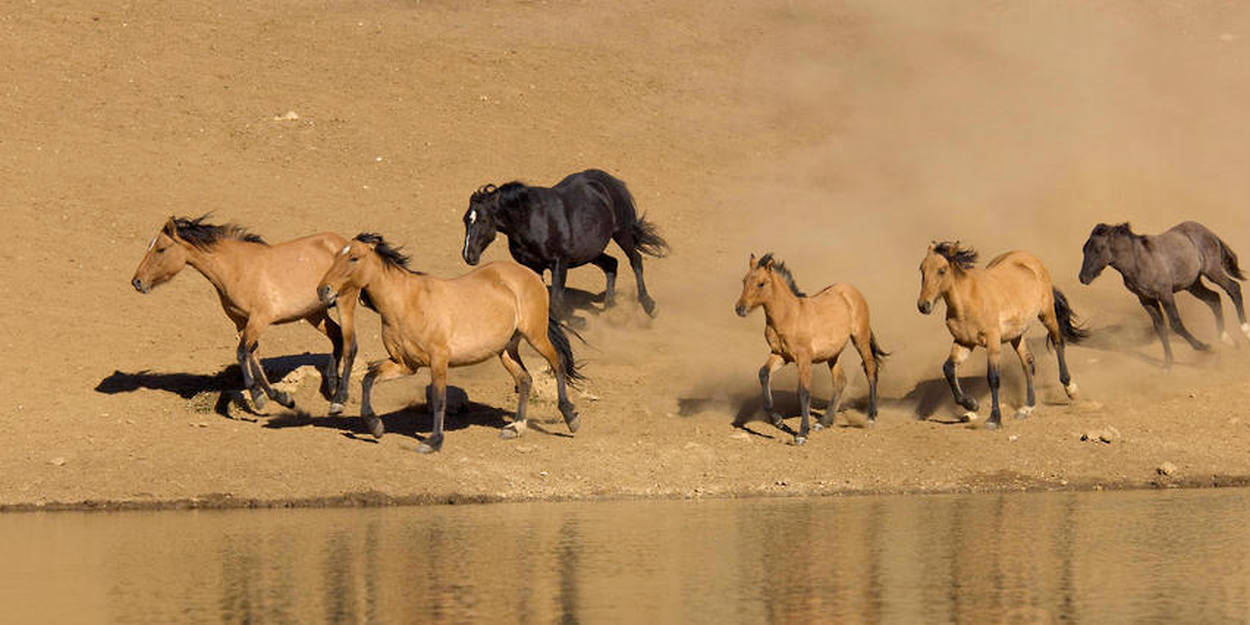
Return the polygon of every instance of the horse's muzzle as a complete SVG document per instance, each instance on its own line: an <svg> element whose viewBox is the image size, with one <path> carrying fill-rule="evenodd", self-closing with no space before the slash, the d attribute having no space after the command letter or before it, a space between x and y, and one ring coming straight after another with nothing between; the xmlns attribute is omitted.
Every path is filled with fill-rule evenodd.
<svg viewBox="0 0 1250 625"><path fill-rule="evenodd" d="M1082 271L1079 275L1079 280L1081 284L1085 285L1089 285L1097 276L1096 274L1092 275L1087 274L1086 272Z"/></svg>
<svg viewBox="0 0 1250 625"><path fill-rule="evenodd" d="M748 308L740 304L735 306L735 313L740 317L746 317L750 312Z"/></svg>
<svg viewBox="0 0 1250 625"><path fill-rule="evenodd" d="M462 254L463 259L469 266L476 266L480 260L480 253L476 254L473 254L467 251Z"/></svg>
<svg viewBox="0 0 1250 625"><path fill-rule="evenodd" d="M323 285L318 290L318 295L322 304L328 307L333 306L336 300L337 294L333 288L329 285Z"/></svg>
<svg viewBox="0 0 1250 625"><path fill-rule="evenodd" d="M926 300L921 300L917 302L917 307L920 313L927 315L932 311L933 307L933 302Z"/></svg>
<svg viewBox="0 0 1250 625"><path fill-rule="evenodd" d="M145 294L151 290L137 277L132 279L131 284L135 289L138 293Z"/></svg>

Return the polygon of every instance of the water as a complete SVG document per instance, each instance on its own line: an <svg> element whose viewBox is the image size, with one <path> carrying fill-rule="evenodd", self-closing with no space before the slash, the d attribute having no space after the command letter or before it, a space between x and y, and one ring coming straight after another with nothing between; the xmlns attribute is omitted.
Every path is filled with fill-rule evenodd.
<svg viewBox="0 0 1250 625"><path fill-rule="evenodd" d="M689 623L1217 623L1250 621L1250 490L1086 493L494 505L385 509L0 514L0 621L18 623L315 623L484 622Z"/></svg>

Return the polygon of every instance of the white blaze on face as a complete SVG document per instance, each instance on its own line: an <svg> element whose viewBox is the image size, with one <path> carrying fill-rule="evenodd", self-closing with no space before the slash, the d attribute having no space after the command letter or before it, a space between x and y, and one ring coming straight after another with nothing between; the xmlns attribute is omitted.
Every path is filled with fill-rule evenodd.
<svg viewBox="0 0 1250 625"><path fill-rule="evenodd" d="M466 226L466 231L464 244L464 248L462 254L463 256L467 257L470 239L470 229ZM468 223L471 225L475 223L476 219L476 209L471 209L468 215Z"/></svg>
<svg viewBox="0 0 1250 625"><path fill-rule="evenodd" d="M157 237L154 237L150 242L147 248L149 251L153 249L157 240Z"/></svg>
<svg viewBox="0 0 1250 625"><path fill-rule="evenodd" d="M348 254L350 250L350 243L343 248L342 249L339 254L340 256Z"/></svg>

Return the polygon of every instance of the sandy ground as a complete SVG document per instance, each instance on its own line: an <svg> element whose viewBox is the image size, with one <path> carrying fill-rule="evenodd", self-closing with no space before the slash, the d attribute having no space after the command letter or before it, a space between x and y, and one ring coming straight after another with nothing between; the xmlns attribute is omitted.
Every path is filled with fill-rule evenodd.
<svg viewBox="0 0 1250 625"><path fill-rule="evenodd" d="M0 18L0 198L8 237L0 250L5 289L0 446L1 507L216 505L939 491L1240 484L1250 480L1250 344L1199 355L1178 342L1176 368L1165 373L1146 317L1112 271L1087 288L1076 281L1083 238L1096 222L1131 220L1140 231L1158 232L1185 218L1201 220L1250 255L1250 126L1243 122L1250 89L1250 10L1223 3L1070 3L754 2L704 4L655 2L287 2L261 7L198 1L117 4L43 0L12 5ZM378 386L375 401L391 433L378 443L362 435L359 418L327 418L315 371L329 345L306 325L271 328L260 344L271 378L292 374L299 409L252 415L230 399L235 335L208 283L191 269L145 297L127 285L147 243L167 216L213 213L278 241L317 231L380 231L412 253L419 268L442 276L460 274L461 217L473 188L514 179L547 185L588 166L622 177L674 249L645 268L660 314L652 321L631 301L632 283L621 276L622 306L587 312L582 430L570 438L554 420L512 442L497 439L515 404L509 377L496 362L452 372L473 402L452 419L443 453L428 458L412 452L429 425L421 376ZM1056 364L1033 331L1042 405L1033 418L990 433L960 424L939 370L950 343L940 317L917 314L918 264L930 239L959 238L989 256L1010 249L1029 249L1042 257L1096 337L1068 354L1082 398L1069 404L1056 381ZM757 369L766 355L761 312L741 320L732 313L749 252L775 251L810 292L836 280L856 284L871 303L876 334L893 354L882 378L883 410L876 429L860 429L865 383L851 355L851 399L836 427L798 446L758 417ZM1209 311L1182 294L1188 326L1207 341L1217 339ZM376 315L360 317L361 361L382 358ZM1007 359L1003 401L1014 408L1024 395L1019 368ZM984 357L979 351L961 372L984 402ZM796 414L793 368L776 378L781 405ZM571 284L589 294L603 289L598 269L573 271ZM536 398L530 415L555 419L549 393ZM817 368L816 408L828 390L827 370ZM1109 433L1110 443L1081 440L1088 431ZM499 241L485 259L508 257ZM358 383L346 414L358 415Z"/></svg>

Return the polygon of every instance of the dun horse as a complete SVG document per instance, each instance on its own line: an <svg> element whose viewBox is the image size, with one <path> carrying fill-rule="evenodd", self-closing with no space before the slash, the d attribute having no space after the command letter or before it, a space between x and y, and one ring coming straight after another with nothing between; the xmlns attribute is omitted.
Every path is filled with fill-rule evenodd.
<svg viewBox="0 0 1250 625"><path fill-rule="evenodd" d="M647 314L654 316L656 304L648 294L643 278L642 254L663 257L669 248L653 224L638 216L632 196L622 181L602 171L592 169L570 175L552 188L528 186L519 182L510 182L499 187L487 185L472 194L469 208L464 215L465 239L462 256L469 265L477 265L482 253L499 232L507 235L510 254L514 259L540 275L547 269L552 273L551 299L554 311L567 316L563 297L567 271L590 262L603 270L606 276L605 307L614 306L617 260L604 251L609 240L614 240L627 256L636 278L638 300Z"/></svg>
<svg viewBox="0 0 1250 625"><path fill-rule="evenodd" d="M1025 373L1028 404L1017 411L1017 418L1026 418L1036 406L1034 386L1035 361L1023 337L1033 317L1041 321L1057 354L1060 380L1069 399L1076 397L1077 385L1071 381L1065 358L1065 341L1077 343L1088 334L1076 325L1074 315L1063 293L1054 288L1048 271L1037 257L1027 252L1013 251L995 257L984 269L976 268L977 252L959 246L958 242L941 242L930 245L920 267L922 282L917 306L921 314L930 314L938 297L946 303L946 325L954 339L950 355L942 369L957 403L968 411L964 416L970 420L976 419L977 401L963 393L956 376L956 367L967 359L973 349L979 346L987 350L987 376L992 398L991 415L983 426L996 429L1001 423L999 397L1001 344L1009 342L1017 353Z"/></svg>
<svg viewBox="0 0 1250 625"><path fill-rule="evenodd" d="M557 320L548 316L549 296L540 276L512 262L492 262L458 278L442 279L411 271L406 257L377 234L362 233L342 248L316 290L327 304L345 291L361 291L382 318L382 341L391 359L372 363L362 382L361 415L373 436L382 437L385 428L371 407L371 389L375 383L414 374L423 366L431 369L433 432L417 449L423 453L437 452L442 446L448 367L476 364L495 356L514 378L519 397L515 420L501 431L501 438L516 438L526 430L526 408L532 380L518 353L522 338L545 358L556 374L559 409L570 432L576 432L581 421L566 393L566 381L582 379L575 366L569 342Z"/></svg>
<svg viewBox="0 0 1250 625"><path fill-rule="evenodd" d="M743 290L735 308L737 314L745 318L753 308L763 306L766 318L765 337L772 352L759 372L765 410L776 427L782 424L780 413L775 412L770 384L772 373L788 362L798 366L801 424L793 442L803 445L809 433L811 372L813 363L828 363L833 379L833 389L826 412L815 425L815 430L832 427L847 380L839 358L849 340L859 352L869 385L868 426L873 426L877 412L877 379L882 360L888 354L880 348L870 327L868 306L860 292L849 284L834 284L809 297L799 290L790 272L769 253L758 259L753 254L749 260L748 271L743 280Z"/></svg>
<svg viewBox="0 0 1250 625"><path fill-rule="evenodd" d="M1235 280L1244 280L1236 254L1213 232L1197 222L1188 221L1179 224L1159 235L1139 235L1132 232L1128 223L1115 225L1097 224L1083 247L1084 258L1080 276L1082 284L1090 284L1108 264L1121 273L1125 286L1136 295L1150 316L1163 347L1166 367L1171 367L1173 358L1163 314L1167 315L1173 330L1197 350L1208 350L1209 346L1195 338L1183 325L1173 297L1174 293L1187 290L1211 308L1222 340L1229 345L1237 344L1225 330L1220 296L1202 283L1201 277L1205 277L1228 293L1234 305L1244 334L1250 339L1250 325L1246 321L1240 287Z"/></svg>
<svg viewBox="0 0 1250 625"><path fill-rule="evenodd" d="M353 329L354 295L340 301L343 326L328 317L326 304L319 300L315 290L317 282L334 261L335 255L347 241L335 233L321 233L274 245L267 244L261 237L233 224L215 225L205 223L206 215L195 219L171 217L152 240L131 281L137 291L144 293L174 277L188 264L197 270L215 287L226 315L235 323L239 336L237 358L244 382L257 408L265 406L265 395L290 409L295 401L286 393L272 388L256 355L259 336L268 326L304 320L325 334L332 342L332 357L326 376L328 389L332 399L329 414L340 414L347 399L350 373L357 348Z"/></svg>

